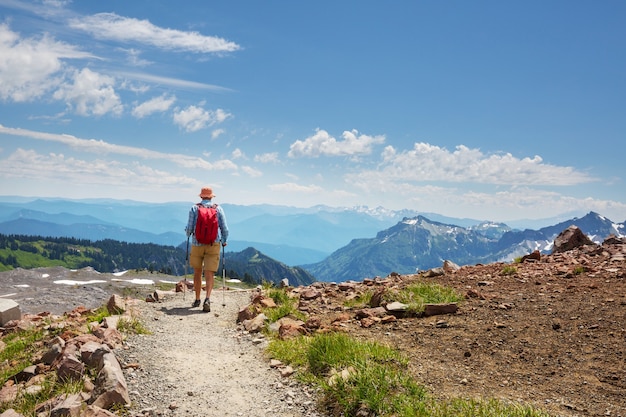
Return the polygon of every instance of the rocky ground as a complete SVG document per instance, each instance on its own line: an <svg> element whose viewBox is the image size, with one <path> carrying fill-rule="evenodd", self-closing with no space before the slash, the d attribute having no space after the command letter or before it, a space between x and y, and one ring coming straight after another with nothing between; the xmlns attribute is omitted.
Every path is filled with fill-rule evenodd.
<svg viewBox="0 0 626 417"><path fill-rule="evenodd" d="M365 280L369 286L391 288L406 285L417 280L428 280L453 287L466 296L455 314L402 319L385 324L378 323L365 328L363 320L340 318L346 313L336 308L352 291L325 289L320 302L310 308L312 315L324 318L323 326L340 319L342 329L356 336L390 344L409 355L411 372L438 396L500 398L533 404L557 416L626 416L626 246L623 241L614 240L601 245L585 246L566 252L541 257L517 264L495 264L470 266L438 276L394 276L381 280ZM361 284L354 291L364 291Z"/></svg>
<svg viewBox="0 0 626 417"><path fill-rule="evenodd" d="M409 370L437 396L499 398L533 404L557 416L626 416L626 245L623 240L609 239L602 245L587 245L565 252L531 258L522 263L477 265L448 270L445 274L392 275L384 278L371 277L356 283L333 284L317 283L307 288L294 289L294 295L307 293L300 305L319 328L335 328L361 338L373 339L398 348L411 358ZM136 415L264 415L293 416L314 415L315 393L269 367L268 358L263 355L264 339L243 329L236 321L237 311L250 302L250 293L228 291L223 295L218 290L211 314L189 308L190 294L179 294L158 303L140 303L140 310L153 335L130 337L120 355L125 366ZM455 288L466 297L454 314L401 318L389 321L365 320L357 309L345 308L345 301L367 291L382 292L424 279ZM35 298L40 299L48 288L41 284ZM66 294L67 302L75 303L75 299ZM0 287L7 283L0 273ZM221 306L222 296L227 307Z"/></svg>

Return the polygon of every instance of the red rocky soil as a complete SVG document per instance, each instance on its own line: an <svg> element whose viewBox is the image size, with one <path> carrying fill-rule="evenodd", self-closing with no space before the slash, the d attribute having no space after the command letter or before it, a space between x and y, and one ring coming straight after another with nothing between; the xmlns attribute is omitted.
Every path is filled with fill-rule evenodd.
<svg viewBox="0 0 626 417"><path fill-rule="evenodd" d="M623 239L608 238L602 245L585 245L566 252L532 257L521 263L499 263L452 268L442 275L427 277L427 273L404 276L393 274L386 278L365 279L362 283L320 284L293 290L300 293L301 306L320 327L339 328L359 337L385 342L410 356L410 371L438 397L500 398L532 404L556 416L626 416L626 245ZM363 318L363 311L345 310L344 300L367 290L374 291L404 286L416 281L429 281L453 287L466 296L454 314L404 318Z"/></svg>

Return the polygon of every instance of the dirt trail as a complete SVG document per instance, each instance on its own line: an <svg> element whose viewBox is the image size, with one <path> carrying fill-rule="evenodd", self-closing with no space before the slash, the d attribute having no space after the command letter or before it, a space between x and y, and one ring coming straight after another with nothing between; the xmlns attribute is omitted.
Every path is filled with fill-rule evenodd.
<svg viewBox="0 0 626 417"><path fill-rule="evenodd" d="M157 303L146 303L141 301L137 304L143 321L153 334L132 336L127 339L126 346L118 352L121 362L127 367L125 375L133 404L130 415L221 416L276 416L283 417L316 416L314 395L291 378L282 377L278 371L269 367L269 360L262 354L267 342L262 336L248 334L235 324L238 310L250 302L250 291L227 291L223 294L221 289L213 292L211 313L204 313L201 308L191 308L192 295L179 293Z"/></svg>

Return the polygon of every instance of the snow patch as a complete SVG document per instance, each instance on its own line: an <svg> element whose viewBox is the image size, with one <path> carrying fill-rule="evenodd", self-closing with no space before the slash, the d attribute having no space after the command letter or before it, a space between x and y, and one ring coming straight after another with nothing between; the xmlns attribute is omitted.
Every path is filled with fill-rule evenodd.
<svg viewBox="0 0 626 417"><path fill-rule="evenodd" d="M132 284L143 285L152 285L156 282L150 279L140 279L136 278L134 279L129 280L115 279L111 280L113 281L120 282L124 282Z"/></svg>
<svg viewBox="0 0 626 417"><path fill-rule="evenodd" d="M92 280L86 281L66 280L56 280L58 281L53 281L54 284L73 285L85 285L101 283L106 283L106 281L102 280Z"/></svg>

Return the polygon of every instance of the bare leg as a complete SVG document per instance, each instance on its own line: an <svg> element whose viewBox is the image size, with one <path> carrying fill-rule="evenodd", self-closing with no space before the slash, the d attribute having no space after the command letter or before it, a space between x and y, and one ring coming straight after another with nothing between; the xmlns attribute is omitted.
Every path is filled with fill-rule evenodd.
<svg viewBox="0 0 626 417"><path fill-rule="evenodd" d="M210 299L211 293L213 289L214 285L214 274L216 274L212 271L205 270L206 286L206 298Z"/></svg>
<svg viewBox="0 0 626 417"><path fill-rule="evenodd" d="M201 296L202 282L202 269L197 268L199 269L194 268L194 284L195 300L200 300Z"/></svg>

